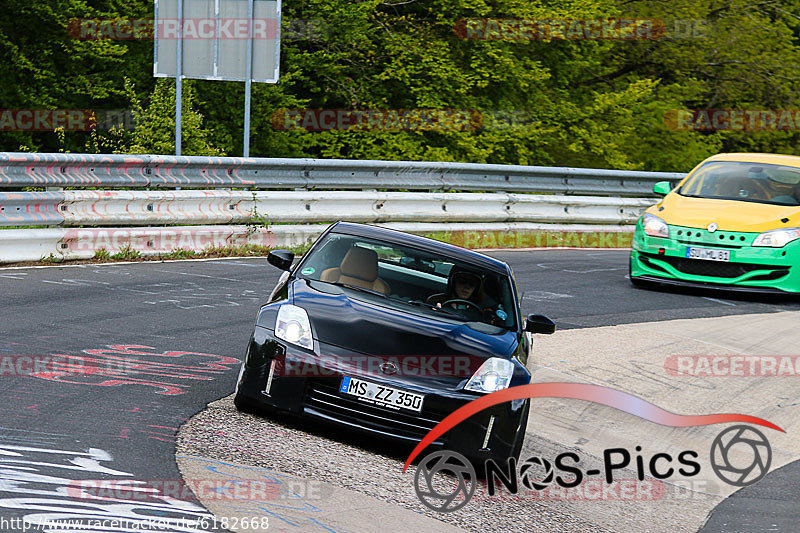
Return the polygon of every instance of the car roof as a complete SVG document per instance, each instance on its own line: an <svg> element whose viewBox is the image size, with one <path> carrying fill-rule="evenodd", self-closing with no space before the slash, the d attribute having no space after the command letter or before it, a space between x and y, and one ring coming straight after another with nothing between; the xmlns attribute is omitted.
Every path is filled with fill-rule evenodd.
<svg viewBox="0 0 800 533"><path fill-rule="evenodd" d="M330 232L383 240L395 244L408 245L421 250L433 253L438 253L474 265L483 269L490 270L503 274L510 274L510 269L505 262L477 252L432 239L388 228L370 225L345 222L337 222L330 228Z"/></svg>
<svg viewBox="0 0 800 533"><path fill-rule="evenodd" d="M725 161L770 164L791 166L800 168L800 157L790 155L759 153L722 153L710 157L703 162L720 161Z"/></svg>

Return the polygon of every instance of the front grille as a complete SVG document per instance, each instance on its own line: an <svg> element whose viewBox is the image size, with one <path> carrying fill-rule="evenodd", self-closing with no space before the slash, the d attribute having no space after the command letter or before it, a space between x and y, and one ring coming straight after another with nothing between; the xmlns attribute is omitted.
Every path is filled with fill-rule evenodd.
<svg viewBox="0 0 800 533"><path fill-rule="evenodd" d="M374 405L341 395L338 391L339 382L335 380L309 380L307 385L305 405L322 414L343 422L356 424L375 430L413 439L421 439L449 413L438 412L423 403L423 411L418 414L408 411L400 411Z"/></svg>
<svg viewBox="0 0 800 533"><path fill-rule="evenodd" d="M758 275L752 277L747 280L749 281L767 281L776 280L781 278L789 274L789 269L787 268L774 270L770 273Z"/></svg>
<svg viewBox="0 0 800 533"><path fill-rule="evenodd" d="M640 255L640 261L650 268L667 273L669 272L661 265L651 261L648 254L641 252ZM660 259L664 256L655 256Z"/></svg>
<svg viewBox="0 0 800 533"><path fill-rule="evenodd" d="M670 236L677 242L692 246L708 246L720 248L740 249L749 245L756 234L749 234L733 233L722 231L712 233L705 229L676 227L670 227Z"/></svg>
<svg viewBox="0 0 800 533"><path fill-rule="evenodd" d="M765 270L769 272L750 279L767 280L777 279L789 274L789 267L776 265L768 265L744 263L713 261L652 254L642 254L649 258L653 258L667 263L680 272L691 275L732 279L756 270ZM649 265L654 265L648 260Z"/></svg>

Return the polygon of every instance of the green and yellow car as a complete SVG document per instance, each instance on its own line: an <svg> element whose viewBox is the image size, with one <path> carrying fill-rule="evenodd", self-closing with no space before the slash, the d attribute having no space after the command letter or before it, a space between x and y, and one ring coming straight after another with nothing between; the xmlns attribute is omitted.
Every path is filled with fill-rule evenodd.
<svg viewBox="0 0 800 533"><path fill-rule="evenodd" d="M800 157L783 155L738 153L716 155L705 160L694 169L673 189L668 181L655 184L654 191L665 196L660 202L649 208L637 222L630 259L630 280L635 285L663 284L762 292L800 293Z"/></svg>

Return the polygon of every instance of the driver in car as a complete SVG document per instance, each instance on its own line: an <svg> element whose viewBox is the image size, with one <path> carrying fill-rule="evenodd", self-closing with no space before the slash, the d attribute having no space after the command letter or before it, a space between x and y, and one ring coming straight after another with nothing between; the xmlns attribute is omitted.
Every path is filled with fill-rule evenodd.
<svg viewBox="0 0 800 533"><path fill-rule="evenodd" d="M800 205L800 181L799 183L794 184L791 190L791 194L783 194L783 195L771 198L771 201L774 202L789 205Z"/></svg>
<svg viewBox="0 0 800 533"><path fill-rule="evenodd" d="M446 292L432 295L426 299L427 303L435 304L437 308L450 307L459 311L474 312L479 311L483 314L482 318L494 320L497 310L497 303L485 296L482 277L472 272L460 270L454 270L450 275Z"/></svg>

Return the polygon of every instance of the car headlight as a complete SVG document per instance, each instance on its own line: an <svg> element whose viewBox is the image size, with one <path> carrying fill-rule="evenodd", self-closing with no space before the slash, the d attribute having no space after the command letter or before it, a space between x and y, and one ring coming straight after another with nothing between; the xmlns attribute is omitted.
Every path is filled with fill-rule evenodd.
<svg viewBox="0 0 800 533"><path fill-rule="evenodd" d="M768 231L757 236L752 245L756 247L767 247L780 248L793 241L800 238L800 228L787 228Z"/></svg>
<svg viewBox="0 0 800 533"><path fill-rule="evenodd" d="M507 388L510 384L514 369L514 365L510 360L499 358L490 358L483 363L470 379L464 388L470 391L485 393L492 393Z"/></svg>
<svg viewBox="0 0 800 533"><path fill-rule="evenodd" d="M288 304L283 304L279 309L275 326L275 336L288 342L313 351L313 341L312 332L308 315L304 309L294 305Z"/></svg>
<svg viewBox="0 0 800 533"><path fill-rule="evenodd" d="M658 217L649 213L645 213L642 218L642 223L645 234L650 236L668 238L669 236L669 228L665 221Z"/></svg>

